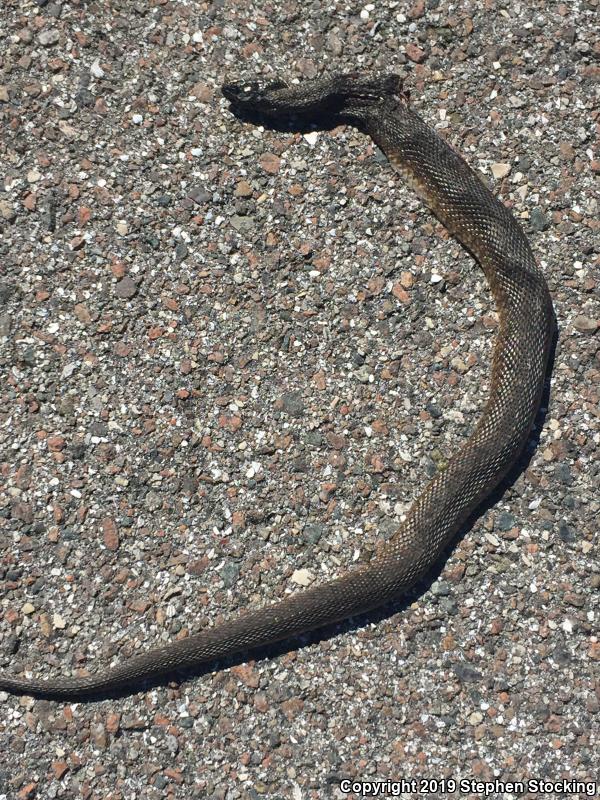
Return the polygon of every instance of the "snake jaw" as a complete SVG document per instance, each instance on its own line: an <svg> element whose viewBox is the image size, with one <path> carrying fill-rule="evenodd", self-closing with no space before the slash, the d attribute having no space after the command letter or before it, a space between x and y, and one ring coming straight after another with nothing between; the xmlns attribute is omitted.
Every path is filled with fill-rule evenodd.
<svg viewBox="0 0 600 800"><path fill-rule="evenodd" d="M225 98L231 103L235 105L242 104L258 100L260 95L259 86L257 82L247 84L235 83L230 83L222 85L222 92Z"/></svg>

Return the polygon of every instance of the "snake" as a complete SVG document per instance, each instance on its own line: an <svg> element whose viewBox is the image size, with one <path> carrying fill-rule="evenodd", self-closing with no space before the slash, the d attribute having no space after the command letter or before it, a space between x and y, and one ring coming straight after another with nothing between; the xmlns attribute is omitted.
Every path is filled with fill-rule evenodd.
<svg viewBox="0 0 600 800"><path fill-rule="evenodd" d="M73 700L132 690L141 683L158 680L304 634L364 613L402 597L432 570L467 521L515 465L527 440L541 402L554 328L554 313L549 289L522 229L509 209L497 198L461 155L414 111L401 77L396 74L337 73L303 81L237 82L224 84L221 90L235 115L242 119L257 116L268 126L276 127L288 119L307 126L353 126L371 138L423 202L482 268L497 308L497 333L493 352L489 393L479 418L462 446L440 468L409 508L398 528L368 561L356 565L335 579L290 594L272 604L242 612L230 619L91 674L60 677L56 679L18 677L0 672L0 691L54 699Z"/></svg>

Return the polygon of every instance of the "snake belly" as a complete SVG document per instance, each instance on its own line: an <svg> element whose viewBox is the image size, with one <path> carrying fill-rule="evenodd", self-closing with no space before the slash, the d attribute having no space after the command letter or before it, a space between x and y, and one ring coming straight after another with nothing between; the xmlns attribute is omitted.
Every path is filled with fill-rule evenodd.
<svg viewBox="0 0 600 800"><path fill-rule="evenodd" d="M436 134L410 107L398 76L367 77L344 73L291 85L279 80L266 86L238 83L225 85L222 90L237 115L260 115L263 123L277 125L293 116L303 124L352 124L371 137L435 215L480 264L493 294L499 317L488 400L470 437L419 495L396 532L371 562L351 570L337 579L291 595L277 603L241 614L226 622L160 648L152 649L113 667L101 668L91 676L66 676L50 680L0 674L0 690L49 698L73 700L135 689L143 681L156 679L328 625L398 598L430 570L466 520L497 485L517 459L528 436L541 399L555 319L548 288L522 230L508 209L495 197L455 150Z"/></svg>

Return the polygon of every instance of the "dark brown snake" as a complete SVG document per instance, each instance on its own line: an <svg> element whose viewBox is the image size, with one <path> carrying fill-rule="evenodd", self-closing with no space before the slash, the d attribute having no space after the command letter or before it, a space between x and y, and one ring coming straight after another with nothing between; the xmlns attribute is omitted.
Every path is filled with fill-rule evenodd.
<svg viewBox="0 0 600 800"><path fill-rule="evenodd" d="M257 113L276 124L293 116L308 124L319 117L332 127L341 123L353 124L373 138L395 168L405 176L432 212L478 261L491 287L499 315L498 335L494 351L489 399L471 436L417 498L401 526L373 560L328 583L294 594L271 606L239 615L230 621L150 651L88 677L66 677L58 680L22 679L0 674L0 690L54 698L72 699L131 689L137 684L291 637L372 609L402 595L431 569L462 525L515 462L529 434L541 397L553 328L553 310L548 289L521 228L507 208L494 197L463 159L410 109L398 75L370 79L349 73L292 85L278 81L261 88L255 84L228 84L221 90L238 113Z"/></svg>

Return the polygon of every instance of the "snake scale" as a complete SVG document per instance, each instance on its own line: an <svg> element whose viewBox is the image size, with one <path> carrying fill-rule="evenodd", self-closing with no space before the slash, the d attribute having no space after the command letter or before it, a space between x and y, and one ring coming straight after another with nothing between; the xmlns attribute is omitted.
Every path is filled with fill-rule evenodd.
<svg viewBox="0 0 600 800"><path fill-rule="evenodd" d="M418 496L397 531L372 560L329 582L291 595L273 605L241 614L229 621L132 658L126 662L85 677L66 677L55 680L19 678L0 673L0 690L57 699L71 699L132 689L143 680L161 677L309 631L371 609L401 596L431 569L466 520L514 464L528 436L541 399L553 328L553 310L548 288L519 224L456 152L412 111L398 75L364 77L350 72L289 85L279 80L262 87L257 84L227 84L221 89L237 114L258 114L275 125L293 117L306 124L324 119L329 127L349 123L369 135L447 229L474 256L484 272L496 302L499 320L493 359L489 398L469 439Z"/></svg>

